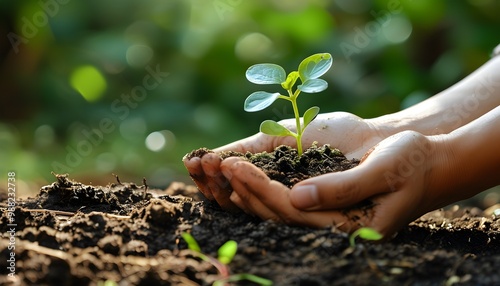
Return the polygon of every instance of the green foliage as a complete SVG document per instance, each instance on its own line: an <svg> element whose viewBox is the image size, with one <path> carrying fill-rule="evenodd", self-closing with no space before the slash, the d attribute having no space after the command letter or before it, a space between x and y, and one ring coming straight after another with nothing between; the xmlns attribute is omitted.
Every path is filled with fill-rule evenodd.
<svg viewBox="0 0 500 286"><path fill-rule="evenodd" d="M327 82L319 78L329 70L333 62L332 56L328 53L319 53L308 57L299 64L298 71L293 71L287 75L284 69L280 65L266 63L254 65L247 69L246 74L246 78L251 82L257 84L280 84L287 91L288 95L282 95L279 93L271 93L263 91L258 91L251 94L247 97L244 103L244 111L251 112L259 111L268 107L277 99L283 99L291 102L296 122L296 132L292 131L276 122L268 119L260 124L260 132L274 136L291 136L296 138L299 156L303 153L301 140L303 132L306 128L315 118L319 112L319 107L314 106L308 109L303 115L303 124L300 123L300 114L298 110L297 101L300 92L311 93L317 93L325 90L328 86ZM292 90L299 78L302 83L296 87L296 91Z"/></svg>
<svg viewBox="0 0 500 286"><path fill-rule="evenodd" d="M182 237L188 245L188 248L196 252L200 252L201 254L201 249L198 244L197 242L191 234L185 232L181 234Z"/></svg>
<svg viewBox="0 0 500 286"><path fill-rule="evenodd" d="M234 257L237 251L237 242L233 240L229 240L221 246L218 250L218 259L221 263L226 264L226 265L230 263Z"/></svg>
<svg viewBox="0 0 500 286"><path fill-rule="evenodd" d="M362 238L362 239L374 241L379 240L383 238L383 235L379 233L379 232L372 228L367 227L363 227L358 229L350 235L349 240L350 246L353 247L355 246L355 239L358 237Z"/></svg>
<svg viewBox="0 0 500 286"><path fill-rule="evenodd" d="M272 285L273 281L252 274L246 273L242 273L238 274L230 275L226 265L230 263L234 257L237 251L238 246L237 242L233 240L229 240L221 246L218 250L218 258L216 259L202 253L200 248L196 240L191 234L185 232L181 234L181 235L188 245L189 249L194 251L198 254L200 258L206 261L213 263L220 273L224 278L218 280L213 283L213 286L221 286L226 285L227 282L235 282L239 281L246 280L253 282L260 285L267 286Z"/></svg>
<svg viewBox="0 0 500 286"><path fill-rule="evenodd" d="M115 281L109 280L105 280L107 281L98 281L97 286L118 286L118 285Z"/></svg>
<svg viewBox="0 0 500 286"><path fill-rule="evenodd" d="M54 161L63 164L62 173L69 173L73 179L105 184L112 180L111 173L120 174L123 180L139 183L145 175L151 187L165 188L174 180L188 181L189 177L179 157L201 146L220 146L247 136L265 119L274 119L260 114L241 114L240 100L235 93L248 95L255 90L240 73L254 63L279 62L287 71L298 65L290 61L317 51L329 51L335 59L335 76L325 92L334 92L336 100L325 100L318 104L314 96L301 96L301 111L317 104L323 110L344 110L366 119L397 111L443 90L473 71L489 59L492 50L498 43L500 1L399 1L387 0L365 1L187 1L183 0L151 1L123 0L118 6L109 1L0 1L0 16L4 32L5 56L0 72L6 75L0 81L4 103L0 105L0 178L11 168L21 174L23 183L18 186L20 194L35 195L40 187L53 182ZM144 144L148 134L157 131L168 134L163 150L152 151ZM147 68L155 69L158 64L160 71L171 74L156 86ZM81 68L92 66L100 75L84 74L79 86L72 80ZM102 140L91 130L99 130L102 119L113 120L109 132L102 132ZM288 89L299 80L298 71L287 75L284 88ZM406 40L392 41L395 36L404 34L404 23L412 32ZM290 107L286 111L280 105L278 119L292 117ZM147 89L147 96L141 95L144 78L155 88ZM436 39L433 52L428 52L429 38ZM99 87L81 87L97 78ZM88 154L79 152L79 146L92 147ZM214 3L224 3L224 9L216 8ZM39 15L46 16L49 20L41 23ZM443 26L447 29L431 29ZM8 35L21 37L17 40Z"/></svg>

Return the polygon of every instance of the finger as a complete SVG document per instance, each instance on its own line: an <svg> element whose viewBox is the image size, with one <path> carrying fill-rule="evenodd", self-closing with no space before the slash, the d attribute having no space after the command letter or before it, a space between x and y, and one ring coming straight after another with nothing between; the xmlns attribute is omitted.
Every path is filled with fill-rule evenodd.
<svg viewBox="0 0 500 286"><path fill-rule="evenodd" d="M231 200L237 205L248 213L252 213L257 215L263 219L269 219L277 221L281 221L278 215L269 210L269 208L265 205L252 193L251 189L263 187L270 193L275 193L276 190L272 189L269 184L271 181L265 174L265 173L254 165L239 158L230 157L230 158L225 159L221 165L221 170L230 180L233 189L233 193L231 196Z"/></svg>
<svg viewBox="0 0 500 286"><path fill-rule="evenodd" d="M428 210L416 209L415 206L419 206L422 198L421 196L423 192L419 192L407 189L400 189L400 190L382 195L375 198L374 202L376 205L376 211L374 216L368 224L386 237L390 237L397 231L426 212ZM408 185L404 188L425 188L420 182L415 182L415 181Z"/></svg>
<svg viewBox="0 0 500 286"><path fill-rule="evenodd" d="M215 200L208 186L206 186L207 180L201 164L201 158L197 157L192 157L194 158L189 159L185 157L183 160L185 166L188 171L190 176L193 180L201 193L209 200Z"/></svg>
<svg viewBox="0 0 500 286"><path fill-rule="evenodd" d="M201 166L205 175L207 179L213 181L217 187L221 188L221 189L230 187L228 182L221 172L220 167L221 161L222 161L218 154L214 153L206 153L201 159Z"/></svg>
<svg viewBox="0 0 500 286"><path fill-rule="evenodd" d="M232 211L236 211L238 208L233 204L229 198L232 190L230 185L228 181L221 172L220 168L221 160L218 154L214 153L206 153L201 159L201 164L203 171L206 176L206 185L210 191L213 197L221 207L227 210Z"/></svg>
<svg viewBox="0 0 500 286"><path fill-rule="evenodd" d="M296 208L306 210L316 210L335 209L348 207L360 202L374 195L386 192L388 188L387 183L384 179L384 168L378 164L372 164L366 161L365 163L347 171L327 174L308 179L298 183L291 189L291 201Z"/></svg>
<svg viewBox="0 0 500 286"><path fill-rule="evenodd" d="M248 189L248 185L240 183L242 182L236 178L232 180L233 188L238 191L233 191L230 197L231 201L234 203L248 214L256 215L265 220L269 220L280 221L279 217L257 199Z"/></svg>
<svg viewBox="0 0 500 286"><path fill-rule="evenodd" d="M230 157L222 161L220 168L221 168L221 172L225 175L226 179L230 181L233 191L229 199L237 206L244 211L249 214L255 214L255 209L259 209L262 213L266 212L265 218L272 216L268 213L266 211L266 207L264 206L253 198L248 198L249 194L246 191L246 184L243 184L241 180L239 180L238 176L233 176L233 171L241 167L241 165L249 164L254 167L255 167L258 172L258 168L254 166L240 158L236 157ZM262 179L268 178L264 175ZM235 191L233 190L239 190L239 193Z"/></svg>
<svg viewBox="0 0 500 286"><path fill-rule="evenodd" d="M294 208L290 201L289 193L289 189L285 186L277 181L271 180L259 169L255 166L247 162L239 161L227 162L224 160L221 166L225 174L231 172L231 183L237 196L233 194L231 197L237 205L249 212L253 213L266 220L271 220L283 222L287 224L296 224L314 227L323 227L331 225L335 225L348 219L338 211L304 212Z"/></svg>

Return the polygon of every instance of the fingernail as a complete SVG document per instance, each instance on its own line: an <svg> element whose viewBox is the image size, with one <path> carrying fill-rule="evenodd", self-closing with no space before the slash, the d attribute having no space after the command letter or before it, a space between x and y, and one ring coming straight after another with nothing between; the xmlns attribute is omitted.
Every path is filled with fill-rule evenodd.
<svg viewBox="0 0 500 286"><path fill-rule="evenodd" d="M302 209L306 209L310 208L319 204L319 198L317 188L315 185L300 185L292 188L290 195L292 204L297 208Z"/></svg>
<svg viewBox="0 0 500 286"><path fill-rule="evenodd" d="M231 180L232 176L232 173L228 170L225 168L221 168L221 171L224 176L224 178L225 176L227 180Z"/></svg>
<svg viewBox="0 0 500 286"><path fill-rule="evenodd" d="M230 196L230 199L233 203L238 204L241 200L236 192L233 191Z"/></svg>

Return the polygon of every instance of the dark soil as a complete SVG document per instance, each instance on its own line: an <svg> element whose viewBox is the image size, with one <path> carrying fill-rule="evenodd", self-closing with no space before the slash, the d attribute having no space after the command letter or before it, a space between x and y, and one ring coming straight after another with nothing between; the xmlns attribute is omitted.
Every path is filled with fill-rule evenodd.
<svg viewBox="0 0 500 286"><path fill-rule="evenodd" d="M228 267L231 273L250 273L272 280L275 285L500 285L500 218L485 213L477 208L441 210L429 213L407 226L392 241L376 244L359 242L354 249L349 247L348 235L334 228L316 229L283 225L242 214L233 214L223 211L216 205L201 198L194 186L174 183L166 190L148 190L146 186L127 183L115 183L105 187L89 186L69 180L66 176L57 175L54 183L41 189L35 198L18 200L15 209L15 278L9 277L8 260L12 249L7 203L2 203L0 254L0 285L95 285L102 281L111 280L123 285L209 285L222 277L211 263L202 260L187 247L180 234L188 231L195 237L204 253L215 257L219 247L230 238L238 243L238 253ZM346 167L333 167L341 171L358 163L347 160L336 152L326 151L334 156L326 156L320 149L311 156L323 164L328 161L335 161ZM269 161L283 161L282 165L291 169L283 174L297 173L295 161L284 160L282 155L267 155ZM312 167L308 167L300 179L316 174ZM242 282L237 285L255 285L248 282Z"/></svg>
<svg viewBox="0 0 500 286"><path fill-rule="evenodd" d="M232 156L242 157L263 170L271 179L279 181L290 188L297 183L308 178L332 172L344 171L359 165L359 160L356 159L348 160L338 149L332 148L328 145L324 145L320 147L314 146L305 150L299 159L297 150L284 145L278 147L271 153L266 152L254 154L249 152L245 153L233 152L225 152L220 155L222 159ZM197 157L201 157L212 150L202 148L193 151L187 155L188 158Z"/></svg>

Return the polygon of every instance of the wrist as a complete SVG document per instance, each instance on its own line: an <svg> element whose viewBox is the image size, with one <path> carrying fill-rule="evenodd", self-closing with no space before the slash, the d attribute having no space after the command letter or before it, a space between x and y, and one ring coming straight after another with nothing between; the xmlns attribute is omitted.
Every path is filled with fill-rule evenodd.
<svg viewBox="0 0 500 286"><path fill-rule="evenodd" d="M497 132L499 108L496 108L496 121L492 111L475 122L474 122L447 134L427 137L432 143L433 149L431 156L428 156L431 168L429 174L429 197L434 198L435 203L440 205L435 207L441 207L454 202L469 198L486 189L499 184L500 182L498 175L500 168L500 152L497 152L497 143L500 138L500 132Z"/></svg>
<svg viewBox="0 0 500 286"><path fill-rule="evenodd" d="M406 115L404 110L402 111L385 115L378 117L364 120L374 131L375 129L377 135L383 139L404 131L415 131L424 135L430 135L433 133L428 129L424 123L424 119L420 118L412 117Z"/></svg>
<svg viewBox="0 0 500 286"><path fill-rule="evenodd" d="M394 113L385 115L371 119L367 119L367 122L376 126L380 133L387 137L403 131L415 131L427 136L450 133L454 129L448 123L445 117L441 111L430 107L426 108L422 108L418 106L413 107Z"/></svg>
<svg viewBox="0 0 500 286"><path fill-rule="evenodd" d="M457 145L456 138L447 134L442 135L428 136L431 147L431 152L427 158L429 161L428 176L428 184L426 190L426 196L431 199L427 201L432 204L426 208L429 210L436 209L466 198L470 197L460 190L464 180L464 176L462 168L461 155L457 149Z"/></svg>

